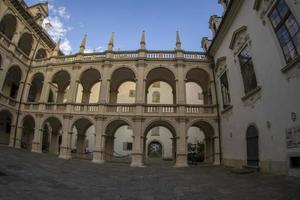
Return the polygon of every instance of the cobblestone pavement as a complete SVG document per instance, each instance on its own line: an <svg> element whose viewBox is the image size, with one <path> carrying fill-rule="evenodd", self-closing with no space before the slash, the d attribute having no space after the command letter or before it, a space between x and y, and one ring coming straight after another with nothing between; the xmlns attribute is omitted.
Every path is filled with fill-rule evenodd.
<svg viewBox="0 0 300 200"><path fill-rule="evenodd" d="M203 166L198 166L181 169L174 168L169 165L153 164L144 168L132 168L125 164L107 163L102 165L94 164L86 160L63 160L59 159L55 156L42 154L36 154L19 150L11 149L4 147L0 147L0 200L14 199L23 200L73 199L92 200L96 199L107 200L113 199L144 200L155 200L153 199L172 200L182 199L191 200L196 199L207 200L300 200L300 179L286 176L263 175L258 173L245 175L239 175L230 173L229 169L221 167Z"/></svg>

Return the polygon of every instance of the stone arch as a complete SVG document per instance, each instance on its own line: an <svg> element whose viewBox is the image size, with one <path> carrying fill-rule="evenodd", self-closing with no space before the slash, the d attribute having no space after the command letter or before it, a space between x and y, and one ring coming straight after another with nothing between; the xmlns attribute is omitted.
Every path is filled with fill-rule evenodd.
<svg viewBox="0 0 300 200"><path fill-rule="evenodd" d="M40 50L39 48L35 56L35 59L42 59L47 58L47 52L44 48L40 48Z"/></svg>
<svg viewBox="0 0 300 200"><path fill-rule="evenodd" d="M156 82L161 82L159 81L166 83L170 86L172 90L172 94L169 94L172 96L173 102L171 103L176 104L176 78L174 72L169 69L165 67L157 67L152 69L147 73L146 78L146 92L145 90L146 95L145 95L147 98L145 99L146 101L148 100L148 93L151 85Z"/></svg>
<svg viewBox="0 0 300 200"><path fill-rule="evenodd" d="M11 126L14 119L12 112L7 109L1 109L0 112L0 144L5 145L9 145L10 140Z"/></svg>
<svg viewBox="0 0 300 200"><path fill-rule="evenodd" d="M32 34L27 32L26 32L24 33L23 33L19 40L18 45L19 49L21 49L24 54L25 52L25 55L29 56L31 52L33 45L34 40Z"/></svg>
<svg viewBox="0 0 300 200"><path fill-rule="evenodd" d="M123 156L123 153L122 152L118 152L118 150L115 151L115 141L123 137L123 138L126 137L124 134L128 134L127 135L127 137L131 137L131 138L130 142L133 143L133 137L132 139L133 133L134 132L130 131L128 133L128 130L125 132L124 133L125 129L122 129L123 132L121 134L122 136L118 135L121 137L116 136L117 132L121 130L119 129L125 126L130 127L131 127L130 124L129 120L118 118L120 119L113 119L106 123L105 127L104 125L105 138L104 145L105 153L104 158L105 156L105 160L109 161L113 159L114 158L115 159L121 156ZM129 159L129 157L130 153L127 155ZM126 142L128 142L127 139Z"/></svg>
<svg viewBox="0 0 300 200"><path fill-rule="evenodd" d="M50 86L54 87L55 90L57 94L56 95L56 102L61 103L63 103L66 95L67 93L67 88L69 87L71 80L71 76L69 71L62 69L58 71L52 76L52 81L51 79L52 85Z"/></svg>
<svg viewBox="0 0 300 200"><path fill-rule="evenodd" d="M91 99L90 98L95 96L96 94L97 100L96 100L98 103L98 100L100 89L101 75L99 71L99 70L96 69L91 67L91 68L84 70L80 75L79 79L80 85L77 90L77 95L81 101L81 103L89 103ZM94 91L94 86L97 84L99 84L99 89L98 91ZM82 89L82 91L79 90Z"/></svg>
<svg viewBox="0 0 300 200"><path fill-rule="evenodd" d="M205 104L209 104L212 102L212 98L210 93L210 76L208 72L207 71L200 68L193 68L189 70L188 70L185 76L186 79L186 83L192 82L197 84L198 85L202 88L204 105Z"/></svg>
<svg viewBox="0 0 300 200"><path fill-rule="evenodd" d="M259 165L260 158L258 157L260 156L259 151L259 130L256 125L257 124L252 123L247 127L246 134L246 142L247 160L247 165L252 166L258 167Z"/></svg>
<svg viewBox="0 0 300 200"><path fill-rule="evenodd" d="M0 32L4 34L9 40L13 40L12 39L16 31L17 27L17 20L15 16L13 14L9 13L5 15L4 15L2 19L1 18L0 27Z"/></svg>
<svg viewBox="0 0 300 200"><path fill-rule="evenodd" d="M92 158L89 149L89 148L93 149L91 151L95 150L94 149L95 139L95 132L94 132L90 129L94 127L95 123L93 119L89 117L85 116L78 116L72 120L71 132L73 133L71 136L71 149L74 150L76 149L75 153L77 154L73 155L79 158L90 159ZM89 146L89 139L91 139L92 144L91 142L92 147L90 147ZM89 138L90 135L92 138Z"/></svg>
<svg viewBox="0 0 300 200"><path fill-rule="evenodd" d="M114 117L105 122L103 127L103 131L106 133L106 131L109 125L113 123L114 121L118 121L119 120L124 122L124 124L126 124L131 128L135 127L133 125L133 123L130 119L122 117Z"/></svg>
<svg viewBox="0 0 300 200"><path fill-rule="evenodd" d="M120 86L124 83L127 82L131 82L135 83L136 81L136 74L134 70L128 67L123 67L125 66L115 69L112 73L110 79L110 97L109 99L110 103L117 103L117 99Z"/></svg>
<svg viewBox="0 0 300 200"><path fill-rule="evenodd" d="M2 87L2 90L3 94L12 98L17 98L18 93L21 80L22 80L22 72L21 68L17 65L12 65L8 70L6 74L4 83Z"/></svg>
<svg viewBox="0 0 300 200"><path fill-rule="evenodd" d="M148 151L149 143L148 139L152 141L153 137L153 135L149 135L152 130L157 127L159 128L159 132L161 131L161 126L169 131L164 133L154 137L156 139L155 137L158 137L162 139L166 144L166 146L169 146L169 155L165 157L174 161L175 161L176 157L176 134L177 136L176 129L176 125L171 122L173 121L162 119L153 119L146 124L144 128L144 146L143 144L144 157L145 159L149 157L147 155ZM169 134L170 138L165 134ZM164 153L162 159L164 159ZM163 142L160 143L163 144Z"/></svg>
<svg viewBox="0 0 300 200"><path fill-rule="evenodd" d="M42 92L44 81L44 77L43 73L39 72L38 72L33 75L31 80L31 84L28 95L27 100L29 102L37 102L41 99L40 98Z"/></svg>
<svg viewBox="0 0 300 200"><path fill-rule="evenodd" d="M34 136L35 129L36 127L35 120L34 116L30 114L26 114L22 119L22 127L21 144L21 148L29 150L33 149L32 148L32 144Z"/></svg>
<svg viewBox="0 0 300 200"><path fill-rule="evenodd" d="M188 134L188 132L189 128L194 127L196 127L200 129L204 133L205 139L205 148L204 153L205 153L204 157L204 161L210 163L214 162L216 158L215 157L215 141L214 143L215 137L215 131L214 127L211 123L206 120L198 119L196 119L187 124L187 129L186 134Z"/></svg>
<svg viewBox="0 0 300 200"><path fill-rule="evenodd" d="M48 152L54 154L58 154L60 150L60 146L62 141L61 131L62 127L62 119L59 118L61 117L56 116L52 115L54 116L47 116L47 118L45 118L42 124L43 133L42 146L42 151L44 152Z"/></svg>

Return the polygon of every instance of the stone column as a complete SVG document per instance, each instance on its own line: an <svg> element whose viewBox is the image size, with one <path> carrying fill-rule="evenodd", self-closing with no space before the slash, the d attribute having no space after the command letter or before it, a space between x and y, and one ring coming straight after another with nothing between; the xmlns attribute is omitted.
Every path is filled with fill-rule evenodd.
<svg viewBox="0 0 300 200"><path fill-rule="evenodd" d="M133 146L132 157L131 166L134 167L142 167L144 166L143 161L144 154L143 153L143 139L142 126L144 119L145 118L139 117L138 117L134 119L133 136Z"/></svg>
<svg viewBox="0 0 300 200"><path fill-rule="evenodd" d="M117 104L118 91L110 91L110 97L109 102L112 104Z"/></svg>
<svg viewBox="0 0 300 200"><path fill-rule="evenodd" d="M62 143L60 147L60 151L59 158L66 159L71 159L71 138L72 134L71 125L72 127L71 122L72 116L70 115L64 115L63 118L64 118L63 122L62 133Z"/></svg>
<svg viewBox="0 0 300 200"><path fill-rule="evenodd" d="M77 137L76 149L76 153L79 158L84 158L85 156L85 138L86 140L85 131L83 130L78 130Z"/></svg>
<svg viewBox="0 0 300 200"><path fill-rule="evenodd" d="M82 103L87 104L89 104L90 97L91 91L90 91L83 89L82 96Z"/></svg>
<svg viewBox="0 0 300 200"><path fill-rule="evenodd" d="M217 104L217 99L216 94L215 85L214 81L210 81L210 88L211 100L212 102L211 103L215 105Z"/></svg>
<svg viewBox="0 0 300 200"><path fill-rule="evenodd" d="M145 84L144 73L146 65L145 61L143 60L141 61L139 61L137 65L137 71L138 69L136 80L136 98L135 100L136 104L144 104L145 102Z"/></svg>
<svg viewBox="0 0 300 200"><path fill-rule="evenodd" d="M9 59L2 59L2 67L0 69L0 90L2 94L2 91L5 80L7 73L11 65L11 63Z"/></svg>
<svg viewBox="0 0 300 200"><path fill-rule="evenodd" d="M219 138L220 137L216 136L213 138L214 146L213 144L214 148L214 152L213 150L214 154L214 165L218 165L222 164L220 162L220 151Z"/></svg>
<svg viewBox="0 0 300 200"><path fill-rule="evenodd" d="M78 66L75 70L73 67L73 72L74 72L73 76L71 78L70 87L68 93L67 102L70 103L75 103L76 101L76 97L79 83L78 70Z"/></svg>
<svg viewBox="0 0 300 200"><path fill-rule="evenodd" d="M93 153L93 158L92 162L96 163L101 164L105 162L104 155L104 145L103 141L105 140L105 136L103 133L103 123L105 119L103 116L97 116L95 117L96 121L95 132L96 132L95 137L95 147Z"/></svg>
<svg viewBox="0 0 300 200"><path fill-rule="evenodd" d="M178 123L177 134L178 138L177 145L177 149L176 162L175 167L186 167L188 166L187 161L187 138L186 131L187 133L186 126L186 119L182 117L178 118L177 119L177 125Z"/></svg>
<svg viewBox="0 0 300 200"><path fill-rule="evenodd" d="M23 95L22 102L27 102L28 100L28 98L30 90L32 84L28 82L25 84L24 92ZM22 90L22 88L19 89Z"/></svg>
<svg viewBox="0 0 300 200"><path fill-rule="evenodd" d="M43 85L40 98L39 101L41 103L47 103L49 95L50 85L49 87L50 78L52 77L51 74L50 74L46 72L44 79ZM51 67L50 65L49 67Z"/></svg>
<svg viewBox="0 0 300 200"><path fill-rule="evenodd" d="M36 114L35 127L34 132L34 136L32 144L32 148L31 151L37 153L42 153L42 144L43 134L42 130L43 131L41 123L42 123L42 119L43 115L41 114Z"/></svg>
<svg viewBox="0 0 300 200"><path fill-rule="evenodd" d="M103 66L103 71L101 84L100 89L99 98L99 103L102 104L106 104L107 102L108 97L109 93L109 86L110 78L108 77L109 75L109 69L111 66L110 62L106 60Z"/></svg>
<svg viewBox="0 0 300 200"><path fill-rule="evenodd" d="M176 90L176 103L179 105L185 105L186 103L186 88L185 83L184 70L185 64L184 66L183 61L179 60L178 60L176 65L177 69L177 73Z"/></svg>
<svg viewBox="0 0 300 200"><path fill-rule="evenodd" d="M21 120L22 115L20 113L18 123L17 125L17 118L16 114L13 118L14 120L12 125L11 126L10 138L10 142L9 147L14 147L15 133L16 135L16 140L15 144L16 144L15 148L20 148L20 138L21 140L20 136L18 139L17 135L18 137L18 132L21 132L22 135L22 128L20 131L19 129L21 122L20 118Z"/></svg>

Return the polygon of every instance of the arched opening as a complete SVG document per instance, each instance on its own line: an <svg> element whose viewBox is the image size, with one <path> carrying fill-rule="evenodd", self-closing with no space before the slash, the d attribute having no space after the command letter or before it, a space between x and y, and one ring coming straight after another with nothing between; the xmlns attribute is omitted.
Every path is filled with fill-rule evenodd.
<svg viewBox="0 0 300 200"><path fill-rule="evenodd" d="M2 19L0 23L0 32L4 35L11 41L15 33L17 25L17 21L15 16L11 14L6 14Z"/></svg>
<svg viewBox="0 0 300 200"><path fill-rule="evenodd" d="M80 83L77 89L76 102L78 103L82 103L86 104L91 103L98 103L99 96L100 90L101 80L101 76L99 71L95 69L91 68L82 73L80 79Z"/></svg>
<svg viewBox="0 0 300 200"><path fill-rule="evenodd" d="M25 55L29 56L32 48L33 43L33 39L32 34L28 33L24 33L21 37L18 43L19 50L20 48L24 54L25 52Z"/></svg>
<svg viewBox="0 0 300 200"><path fill-rule="evenodd" d="M30 89L28 95L27 101L30 102L38 102L40 99L41 94L44 82L44 75L42 73L38 73L34 75L32 80L31 83Z"/></svg>
<svg viewBox="0 0 300 200"><path fill-rule="evenodd" d="M193 126L188 129L187 138L188 159L188 163L191 164L195 164L200 163L205 161L205 157L208 157L208 155L206 156L206 149L205 142L206 144L205 138L206 140L205 135L202 130L199 127Z"/></svg>
<svg viewBox="0 0 300 200"><path fill-rule="evenodd" d="M11 128L12 120L13 117L11 113L7 110L3 110L1 111L0 112L0 144L3 145L9 145L10 139Z"/></svg>
<svg viewBox="0 0 300 200"><path fill-rule="evenodd" d="M71 78L68 72L63 70L58 72L53 76L52 80L52 84L50 84L50 90L55 91L55 98L56 98L55 102L58 103L63 103L67 102L67 94L71 79ZM51 93L50 91L49 93L48 100L49 100Z"/></svg>
<svg viewBox="0 0 300 200"><path fill-rule="evenodd" d="M135 75L133 71L132 70L128 68L123 67L114 71L111 77L110 92L110 96L109 101L111 104L122 103L135 103L136 86L135 79Z"/></svg>
<svg viewBox="0 0 300 200"><path fill-rule="evenodd" d="M192 105L203 105L204 103L203 89L202 88L200 85L194 82L187 82L186 85L186 103Z"/></svg>
<svg viewBox="0 0 300 200"><path fill-rule="evenodd" d="M71 147L72 157L83 159L87 159L92 160L92 154L94 150L95 144L95 128L92 122L89 120L85 118L81 118L74 122L72 129L71 143Z"/></svg>
<svg viewBox="0 0 300 200"><path fill-rule="evenodd" d="M172 164L175 162L176 154L176 134L175 130L172 125L166 122L162 121L157 121L148 126L145 132L144 147L144 156L145 162L147 165L151 165L161 163Z"/></svg>
<svg viewBox="0 0 300 200"><path fill-rule="evenodd" d="M20 82L22 78L22 72L20 68L20 67L15 65L10 68L7 73L5 79L2 89L2 93L6 96L16 99L18 94L20 83Z"/></svg>
<svg viewBox="0 0 300 200"><path fill-rule="evenodd" d="M253 166L258 167L259 165L259 136L257 128L253 125L249 126L246 133L247 149L247 165L249 166Z"/></svg>
<svg viewBox="0 0 300 200"><path fill-rule="evenodd" d="M48 152L52 154L58 155L60 150L60 147L62 139L62 125L60 121L56 118L55 117L51 117L47 119L46 119L43 124L43 134L42 147L42 151L46 153Z"/></svg>
<svg viewBox="0 0 300 200"><path fill-rule="evenodd" d="M161 67L153 69L147 74L146 83L146 97L147 104L176 104L176 80L174 74L168 69ZM154 102L153 100L154 97Z"/></svg>
<svg viewBox="0 0 300 200"><path fill-rule="evenodd" d="M171 85L170 85L166 82L160 81L152 83L148 88L147 95L147 104L173 104L175 103L174 94Z"/></svg>
<svg viewBox="0 0 300 200"><path fill-rule="evenodd" d="M123 162L130 163L133 144L133 132L131 128L128 123L122 120L117 120L112 122L106 127L105 134L105 154L104 156L106 161Z"/></svg>
<svg viewBox="0 0 300 200"><path fill-rule="evenodd" d="M34 137L35 125L35 121L33 117L29 115L28 115L24 117L22 127L21 145L21 148L29 150L33 149L32 148L32 142Z"/></svg>
<svg viewBox="0 0 300 200"><path fill-rule="evenodd" d="M42 59L47 58L47 53L45 49L41 48L37 51L37 52L35 56L35 59Z"/></svg>
<svg viewBox="0 0 300 200"><path fill-rule="evenodd" d="M190 126L187 133L188 139L187 137L188 159L188 163L191 164L197 164L198 162L213 163L215 160L215 152L214 139L215 141L214 134L214 130L212 126L208 123L204 121L197 121Z"/></svg>
<svg viewBox="0 0 300 200"><path fill-rule="evenodd" d="M187 73L186 78L187 81L186 86L186 98L192 105L194 101L196 104L201 103L206 105L212 103L212 98L210 88L210 79L209 74L205 71L201 69L197 68L193 69L192 69ZM196 96L195 97L187 96L193 93L193 89L196 89L197 93L195 93L191 96Z"/></svg>

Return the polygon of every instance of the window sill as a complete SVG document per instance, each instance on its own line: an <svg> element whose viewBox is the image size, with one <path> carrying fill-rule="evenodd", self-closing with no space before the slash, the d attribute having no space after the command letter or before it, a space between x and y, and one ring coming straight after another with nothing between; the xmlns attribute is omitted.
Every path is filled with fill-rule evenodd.
<svg viewBox="0 0 300 200"><path fill-rule="evenodd" d="M256 88L249 92L243 97L242 96L242 101L245 101L246 100L257 93L261 90L261 86L257 86Z"/></svg>
<svg viewBox="0 0 300 200"><path fill-rule="evenodd" d="M284 67L280 70L282 71L280 72L285 73L296 66L297 66L298 62L300 64L300 57L299 55L296 59L290 62ZM300 65L298 66L300 67Z"/></svg>
<svg viewBox="0 0 300 200"><path fill-rule="evenodd" d="M230 105L228 106L220 112L222 113L220 114L223 114L232 109L233 107L234 106Z"/></svg>

